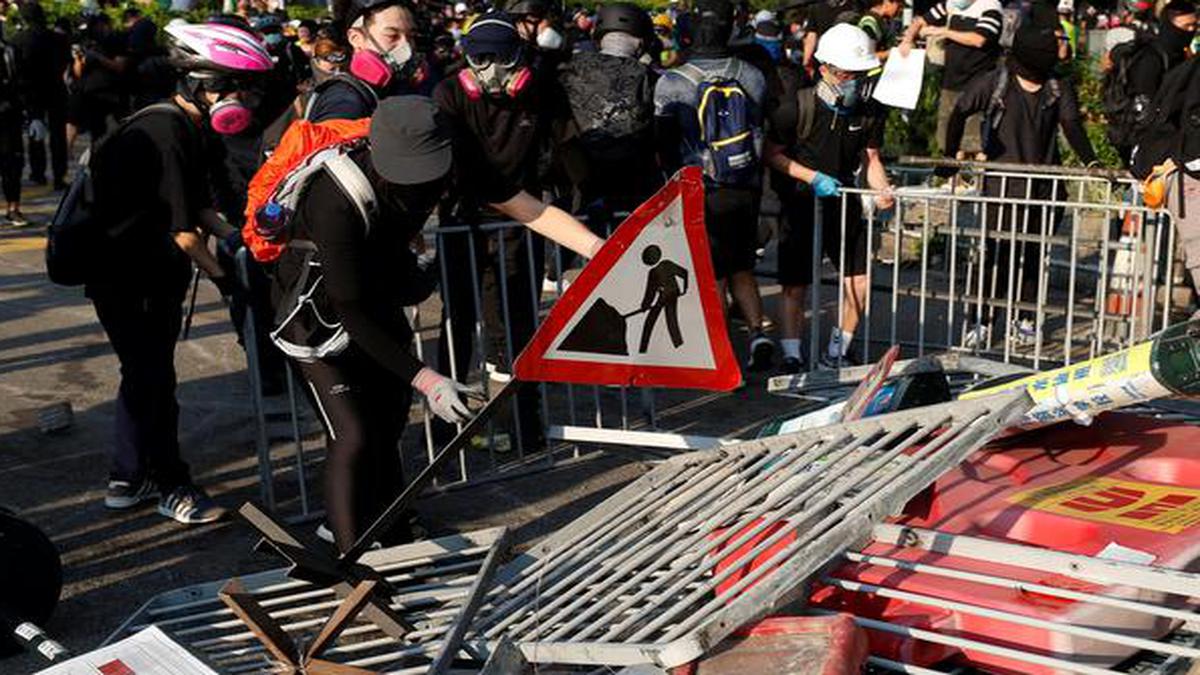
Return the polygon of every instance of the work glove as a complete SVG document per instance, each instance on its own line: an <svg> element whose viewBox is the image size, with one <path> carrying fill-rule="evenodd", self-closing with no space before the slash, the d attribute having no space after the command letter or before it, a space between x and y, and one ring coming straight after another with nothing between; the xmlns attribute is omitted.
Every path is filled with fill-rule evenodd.
<svg viewBox="0 0 1200 675"><path fill-rule="evenodd" d="M811 183L815 195L822 198L831 197L837 197L840 193L841 183L837 179L822 172L817 172Z"/></svg>
<svg viewBox="0 0 1200 675"><path fill-rule="evenodd" d="M28 123L27 136L32 142L44 142L48 136L48 130L44 122L40 119L35 118Z"/></svg>
<svg viewBox="0 0 1200 675"><path fill-rule="evenodd" d="M482 397L481 392L444 376L428 367L423 367L412 380L412 386L425 396L431 410L439 419L452 424L459 424L467 422L473 414L461 395L473 398Z"/></svg>

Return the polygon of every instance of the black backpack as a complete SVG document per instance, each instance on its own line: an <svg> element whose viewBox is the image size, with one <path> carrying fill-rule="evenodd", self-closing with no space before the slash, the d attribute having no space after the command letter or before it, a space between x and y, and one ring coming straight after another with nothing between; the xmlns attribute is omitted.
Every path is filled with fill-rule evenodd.
<svg viewBox="0 0 1200 675"><path fill-rule="evenodd" d="M1149 101L1139 101L1131 90L1130 73L1133 64L1140 58L1157 58L1161 60L1164 74L1170 66L1168 56L1151 36L1143 34L1133 40L1114 47L1110 52L1111 67L1104 77L1102 85L1102 99L1107 122L1106 132L1109 141L1114 147L1125 148L1135 145L1139 137L1146 127L1149 116Z"/></svg>
<svg viewBox="0 0 1200 675"><path fill-rule="evenodd" d="M52 282L66 286L78 286L94 280L100 270L98 266L103 257L102 253L116 233L113 223L99 222L94 176L91 167L91 160L102 153L107 143L122 132L135 120L153 112L168 112L185 117L181 109L170 103L158 103L146 107L123 120L119 125L96 142L80 159L74 180L64 193L48 226L45 259L47 274Z"/></svg>

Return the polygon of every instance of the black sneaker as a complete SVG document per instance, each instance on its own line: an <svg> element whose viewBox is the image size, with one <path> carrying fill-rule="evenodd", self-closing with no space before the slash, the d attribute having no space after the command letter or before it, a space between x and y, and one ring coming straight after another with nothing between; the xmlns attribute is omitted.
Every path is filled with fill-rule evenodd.
<svg viewBox="0 0 1200 675"><path fill-rule="evenodd" d="M770 368L773 354L774 354L774 342L761 333L757 333L750 339L750 356L748 364L748 368L752 371L761 371Z"/></svg>
<svg viewBox="0 0 1200 675"><path fill-rule="evenodd" d="M224 516L226 510L219 506L200 488L192 485L182 485L162 497L159 503L158 512L164 516L185 524L197 524L213 522Z"/></svg>
<svg viewBox="0 0 1200 675"><path fill-rule="evenodd" d="M805 369L805 363L803 359L791 356L785 356L782 360L780 368L780 373L786 375L793 375L798 374Z"/></svg>
<svg viewBox="0 0 1200 675"><path fill-rule="evenodd" d="M160 499L160 489L154 481L147 478L138 483L122 480L109 480L104 501L105 507L116 510L123 510L133 508L144 502Z"/></svg>
<svg viewBox="0 0 1200 675"><path fill-rule="evenodd" d="M10 209L7 213L7 224L12 227L17 228L21 228L28 225L29 221L19 209Z"/></svg>

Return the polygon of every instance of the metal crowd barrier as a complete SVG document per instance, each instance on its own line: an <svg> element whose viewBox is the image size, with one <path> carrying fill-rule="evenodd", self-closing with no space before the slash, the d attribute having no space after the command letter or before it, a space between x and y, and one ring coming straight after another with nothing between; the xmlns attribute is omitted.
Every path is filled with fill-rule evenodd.
<svg viewBox="0 0 1200 675"><path fill-rule="evenodd" d="M1132 179L1110 171L1005 165L955 162L963 171L943 186L932 187L931 167L940 160L912 160L909 165L891 168L898 196L891 218L864 207L868 246L866 300L847 365L869 361L881 345L902 344L911 356L950 350L1033 368L1053 367L1132 344L1171 322L1176 236L1167 215L1141 205ZM572 255L515 222L495 222L476 226L442 225L426 229L426 245L436 248L440 288L467 281L470 290L457 300L442 292L410 311L416 355L427 363L436 363L437 340L445 337L449 359L438 366L449 376L489 387L519 352L522 315L537 323L565 289ZM661 396L650 390L542 383L535 406L547 445L523 437L521 405L533 399L513 400L510 424L494 423L473 449L460 452L454 476L444 476L435 489L472 484L584 458L580 445L622 437L627 443L642 444L657 426ZM298 518L316 514L305 466L320 457L321 449L305 447L306 430L290 371L287 378L291 457L273 461L252 325L248 325L246 343L254 405L263 504L277 511L277 468L291 473L289 497L299 503ZM832 325L841 325L846 291L837 271L846 261L846 206L850 200L872 200L875 191L847 187L841 196L840 248L834 261L822 260L822 226L812 226L815 278L807 293L806 336L809 370L816 368ZM442 445L428 410L422 406L418 422L426 460ZM659 438L661 447L674 450L710 447L716 439L677 435ZM1033 338L1020 343L1015 326L1022 317L1033 324ZM758 271L769 301L774 267L765 262ZM495 277L491 294L484 292L480 269L489 266ZM995 197L979 193L986 180L1002 193L1017 196ZM1011 251L1004 266L986 265L1006 246ZM973 327L981 323L993 329L970 342ZM704 405L704 394L696 394L687 405ZM470 340L452 339L467 325ZM813 223L821 225L821 210L814 209ZM983 217L1002 208L1002 218ZM483 316L492 317L491 337Z"/></svg>

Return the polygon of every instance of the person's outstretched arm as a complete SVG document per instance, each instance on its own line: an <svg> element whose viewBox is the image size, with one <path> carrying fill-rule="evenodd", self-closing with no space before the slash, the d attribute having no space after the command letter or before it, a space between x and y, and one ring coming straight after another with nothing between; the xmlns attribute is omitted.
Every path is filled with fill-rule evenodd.
<svg viewBox="0 0 1200 675"><path fill-rule="evenodd" d="M492 203L492 207L533 230L589 259L595 256L605 241L589 230L585 225L563 210L544 203L522 190L512 197L502 202Z"/></svg>

